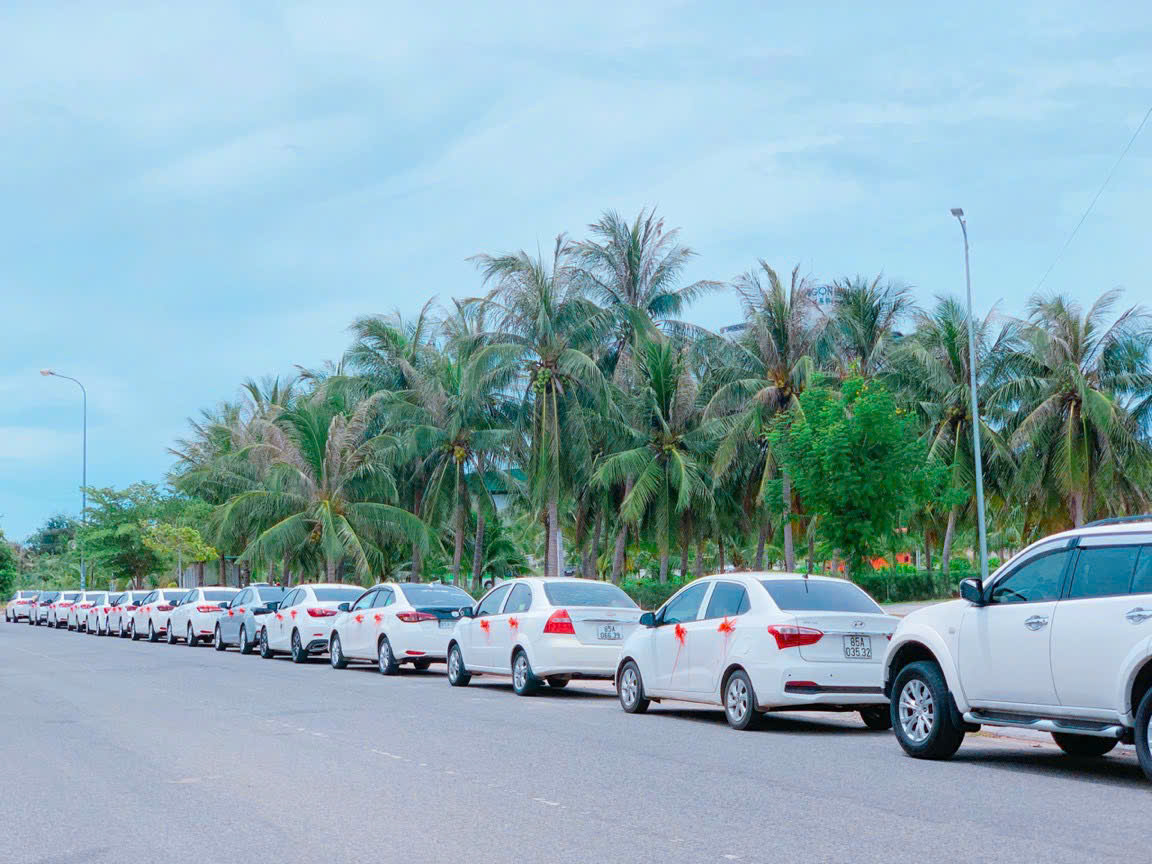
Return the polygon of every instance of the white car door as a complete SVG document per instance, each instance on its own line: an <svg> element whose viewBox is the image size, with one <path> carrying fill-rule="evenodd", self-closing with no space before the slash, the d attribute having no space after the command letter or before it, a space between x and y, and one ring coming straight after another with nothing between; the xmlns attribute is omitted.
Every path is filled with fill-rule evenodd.
<svg viewBox="0 0 1152 864"><path fill-rule="evenodd" d="M291 630L292 613L302 594L302 589L298 588L289 593L282 604L270 618L268 622L268 639L270 647L274 650L285 650Z"/></svg>
<svg viewBox="0 0 1152 864"><path fill-rule="evenodd" d="M727 665L738 617L750 611L750 603L746 587L740 583L717 579L709 597L704 614L700 620L702 626L696 626L692 634L693 646L690 680L693 691L719 693L720 678Z"/></svg>
<svg viewBox="0 0 1152 864"><path fill-rule="evenodd" d="M970 703L977 706L1051 706L1059 704L1051 672L1051 622L1074 551L1067 546L1067 541L1059 541L1049 546L1041 547L993 584L986 592L985 605L968 607L963 614L957 652L961 685Z"/></svg>
<svg viewBox="0 0 1152 864"><path fill-rule="evenodd" d="M367 592L355 601L349 612L343 618L341 625L341 638L344 654L349 657L360 659L375 659L373 640L375 624L372 617L372 606L378 595L378 591L372 590Z"/></svg>
<svg viewBox="0 0 1152 864"><path fill-rule="evenodd" d="M699 618L712 582L702 581L687 586L672 598L657 614L657 625L652 636L653 648L652 660L653 668L653 680L645 685L653 691L691 693L697 685L692 678L693 655L702 651L699 636L700 625Z"/></svg>
<svg viewBox="0 0 1152 864"><path fill-rule="evenodd" d="M480 668L492 671L495 667L496 649L493 644L496 626L493 622L493 617L499 614L512 586L509 582L492 588L476 607L475 618L465 619L469 629L469 639L464 652L465 665L470 668Z"/></svg>
<svg viewBox="0 0 1152 864"><path fill-rule="evenodd" d="M1121 712L1124 706L1117 705L1117 680L1130 654L1152 636L1152 536L1134 538L1146 540L1150 545L1137 545L1132 535L1087 537L1081 538L1071 579L1064 597L1056 606L1052 628L1052 661L1056 690L1061 706Z"/></svg>

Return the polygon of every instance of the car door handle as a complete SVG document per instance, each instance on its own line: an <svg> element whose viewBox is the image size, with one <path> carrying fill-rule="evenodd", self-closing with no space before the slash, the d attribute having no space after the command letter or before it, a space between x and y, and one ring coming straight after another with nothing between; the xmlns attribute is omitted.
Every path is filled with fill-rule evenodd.
<svg viewBox="0 0 1152 864"><path fill-rule="evenodd" d="M1125 616L1127 620L1133 624L1140 624L1152 617L1152 611L1138 607L1129 611Z"/></svg>
<svg viewBox="0 0 1152 864"><path fill-rule="evenodd" d="M1032 616L1025 620L1025 626L1032 631L1037 631L1048 625L1049 617L1035 615L1037 616Z"/></svg>

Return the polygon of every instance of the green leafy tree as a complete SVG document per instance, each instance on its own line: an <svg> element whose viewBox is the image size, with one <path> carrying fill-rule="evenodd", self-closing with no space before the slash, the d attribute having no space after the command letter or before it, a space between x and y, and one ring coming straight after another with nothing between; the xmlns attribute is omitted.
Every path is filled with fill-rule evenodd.
<svg viewBox="0 0 1152 864"><path fill-rule="evenodd" d="M177 572L182 574L185 562L197 563L197 583L203 585L203 564L218 557L218 551L207 543L198 530L190 525L183 525L162 521L147 525L144 532L143 541L146 546L176 564Z"/></svg>
<svg viewBox="0 0 1152 864"><path fill-rule="evenodd" d="M155 484L137 483L120 490L109 488L93 488L88 490L88 507L86 523L79 528L78 537L86 557L109 571L112 577L131 581L137 587L142 587L145 579L163 570L166 563L164 557L145 542L148 525L164 511L164 497Z"/></svg>
<svg viewBox="0 0 1152 864"><path fill-rule="evenodd" d="M19 568L16 554L13 548L6 540L2 531L0 531L0 600L6 601L8 596L19 585Z"/></svg>

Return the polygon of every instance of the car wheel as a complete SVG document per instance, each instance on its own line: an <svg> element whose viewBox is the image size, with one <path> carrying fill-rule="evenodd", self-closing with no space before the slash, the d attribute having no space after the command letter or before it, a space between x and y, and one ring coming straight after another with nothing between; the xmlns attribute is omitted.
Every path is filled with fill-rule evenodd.
<svg viewBox="0 0 1152 864"><path fill-rule="evenodd" d="M155 630L153 622L149 619L148 628L148 641L154 643L158 641L159 637Z"/></svg>
<svg viewBox="0 0 1152 864"><path fill-rule="evenodd" d="M458 687L467 686L471 679L471 674L467 671L463 660L462 653L458 645L454 644L450 648L447 660L448 674L448 680L451 686Z"/></svg>
<svg viewBox="0 0 1152 864"><path fill-rule="evenodd" d="M299 664L305 662L308 657L308 653L303 647L298 630L293 630L291 638L291 657L294 662Z"/></svg>
<svg viewBox="0 0 1152 864"><path fill-rule="evenodd" d="M248 655L252 653L253 649L253 645L247 638L246 625L242 625L239 634L239 650L241 654Z"/></svg>
<svg viewBox="0 0 1152 864"><path fill-rule="evenodd" d="M566 676L551 676L546 679L549 687L553 689L562 689L568 685L571 679Z"/></svg>
<svg viewBox="0 0 1152 864"><path fill-rule="evenodd" d="M178 638L175 633L171 621L169 620L166 625L165 631L166 635L166 640L169 645L173 645L177 644Z"/></svg>
<svg viewBox="0 0 1152 864"><path fill-rule="evenodd" d="M617 682L618 696L621 706L625 712L638 714L646 712L650 704L649 700L645 698L643 684L640 672L636 663L630 660L624 665Z"/></svg>
<svg viewBox="0 0 1152 864"><path fill-rule="evenodd" d="M533 673L526 653L521 648L513 658L512 669L513 689L516 694L522 696L528 696L534 694L539 688L541 682Z"/></svg>
<svg viewBox="0 0 1152 864"><path fill-rule="evenodd" d="M222 637L222 632L219 624L217 624L214 631L214 638L213 647L217 652L221 652L225 651L226 647Z"/></svg>
<svg viewBox="0 0 1152 864"><path fill-rule="evenodd" d="M431 666L433 661L426 659L420 659L413 661L413 668L419 671L427 671Z"/></svg>
<svg viewBox="0 0 1152 864"><path fill-rule="evenodd" d="M954 755L963 742L965 731L953 720L950 692L940 667L932 661L919 661L904 667L896 677L892 691L894 695L890 709L893 728L899 743L908 755L918 758L933 759L946 759Z"/></svg>
<svg viewBox="0 0 1152 864"><path fill-rule="evenodd" d="M129 624L129 633L131 641L137 641L139 637L134 620Z"/></svg>
<svg viewBox="0 0 1152 864"><path fill-rule="evenodd" d="M869 730L876 731L885 731L892 728L891 709L887 707L863 709L859 713L862 721Z"/></svg>
<svg viewBox="0 0 1152 864"><path fill-rule="evenodd" d="M330 664L333 669L345 669L348 664L347 658L343 655L341 642L338 634L333 634L330 646Z"/></svg>
<svg viewBox="0 0 1152 864"><path fill-rule="evenodd" d="M273 653L268 643L266 628L261 628L259 639L260 651L260 656L264 659L270 659L273 657Z"/></svg>
<svg viewBox="0 0 1152 864"><path fill-rule="evenodd" d="M191 623L189 622L186 629L186 644L190 647L196 647L199 643L199 638L194 633Z"/></svg>
<svg viewBox="0 0 1152 864"><path fill-rule="evenodd" d="M1113 750L1119 742L1118 739L1095 736L1065 733L1051 733L1055 743L1067 754L1071 756L1092 758L1101 757Z"/></svg>
<svg viewBox="0 0 1152 864"><path fill-rule="evenodd" d="M399 670L399 664L394 655L388 638L385 636L380 639L378 650L378 666L379 670L382 675L390 676L398 674Z"/></svg>
<svg viewBox="0 0 1152 864"><path fill-rule="evenodd" d="M1148 779L1152 781L1152 688L1143 697L1136 713L1134 735L1134 741L1140 766Z"/></svg>
<svg viewBox="0 0 1152 864"><path fill-rule="evenodd" d="M758 711L755 694L750 678L744 670L737 669L728 678L724 691L724 707L726 720L733 729L746 730L755 728L760 724L761 715Z"/></svg>

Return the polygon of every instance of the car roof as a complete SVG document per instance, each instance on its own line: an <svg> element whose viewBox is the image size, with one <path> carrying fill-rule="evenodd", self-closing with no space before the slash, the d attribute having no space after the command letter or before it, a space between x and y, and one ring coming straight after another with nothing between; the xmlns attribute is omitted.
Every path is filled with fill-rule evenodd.
<svg viewBox="0 0 1152 864"><path fill-rule="evenodd" d="M296 588L309 588L313 589L320 588L345 588L359 590L367 590L358 585L346 583L303 583L291 587Z"/></svg>

